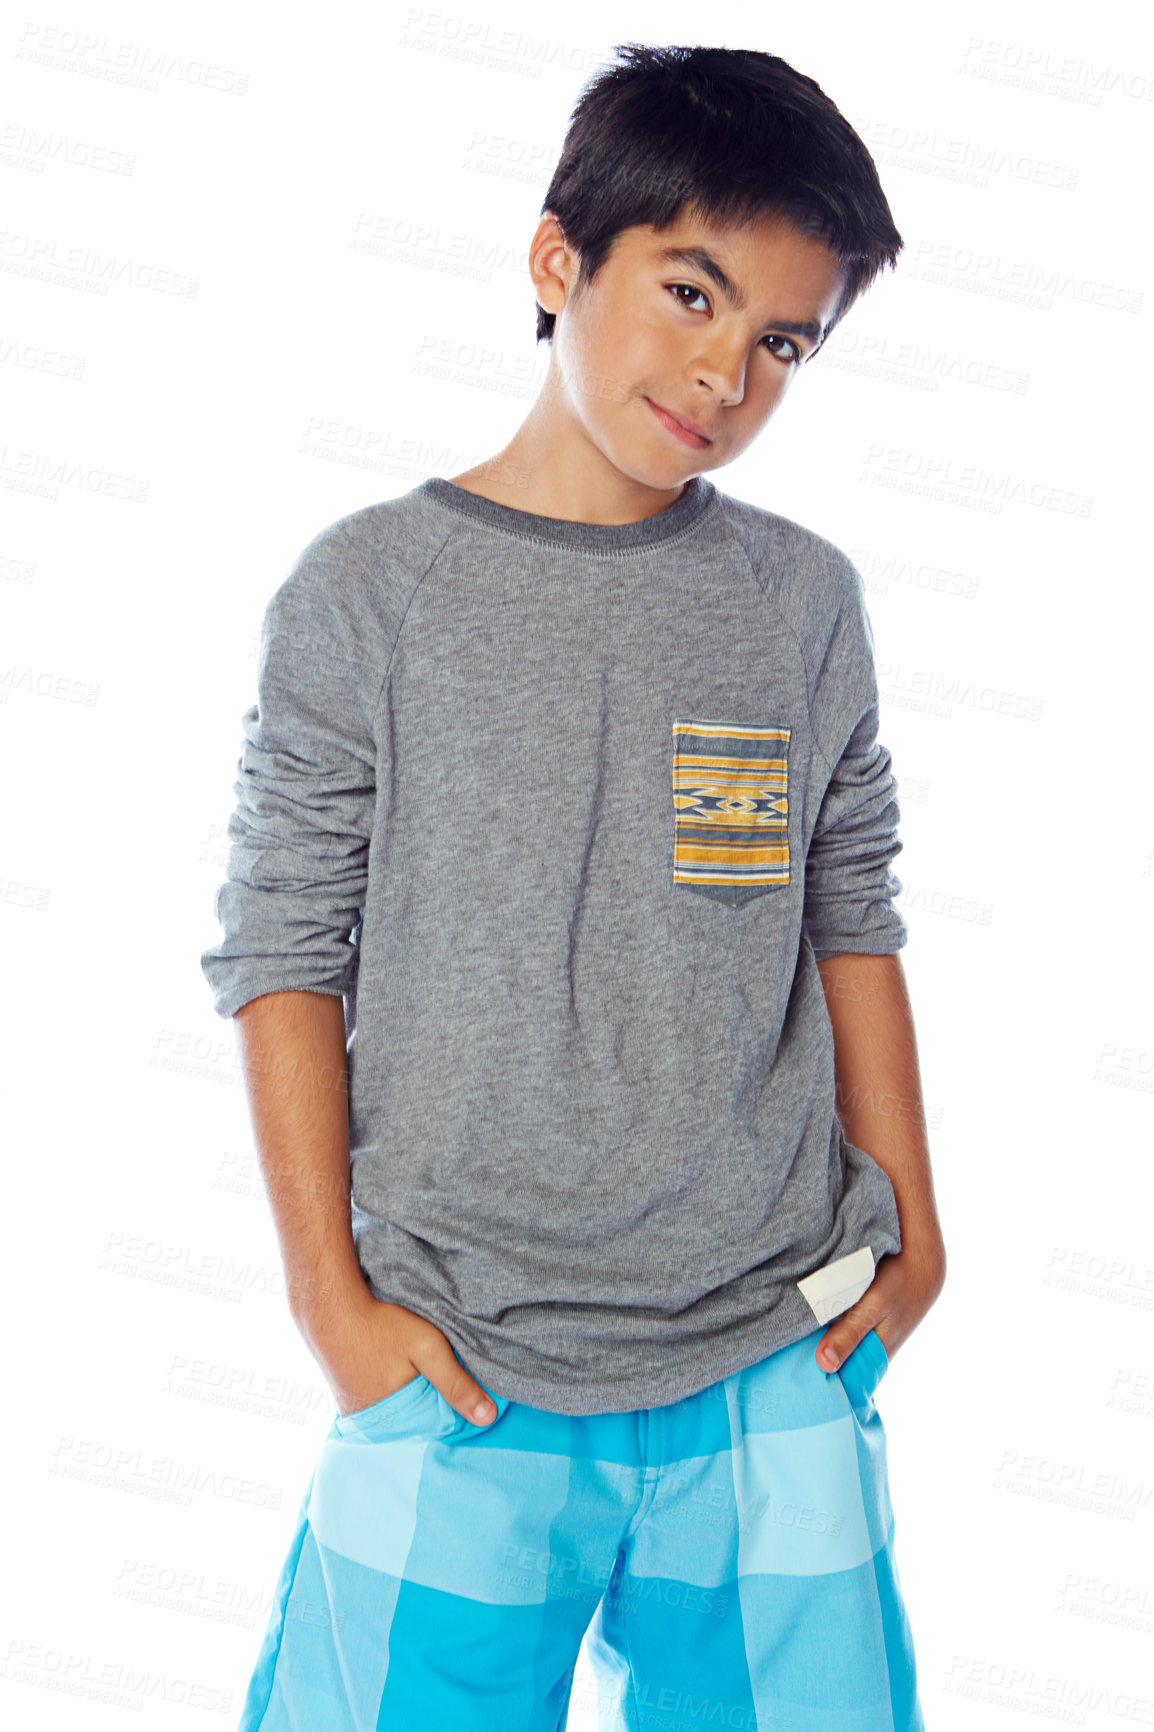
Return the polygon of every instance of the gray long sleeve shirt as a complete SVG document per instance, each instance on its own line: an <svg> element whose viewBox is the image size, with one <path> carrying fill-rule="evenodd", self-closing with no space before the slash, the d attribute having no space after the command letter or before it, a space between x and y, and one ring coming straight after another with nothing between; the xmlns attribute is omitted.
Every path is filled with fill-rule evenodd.
<svg viewBox="0 0 1154 1732"><path fill-rule="evenodd" d="M880 743L872 634L860 574L833 544L784 518L733 498L697 476L673 506L637 524L597 526L521 513L437 478L333 522L305 548L265 608L255 703L245 714L226 878L214 900L223 938L200 959L222 1018L262 994L293 988L343 996L348 1040L352 1233L369 1290L429 1318L491 1392L561 1412L588 1413L669 1404L811 1332L819 1320L798 1281L867 1245L874 1261L901 1248L894 1187L873 1157L847 1142L835 1116L833 1035L815 959L843 952L894 953L907 941L891 862L901 847L891 756Z"/></svg>

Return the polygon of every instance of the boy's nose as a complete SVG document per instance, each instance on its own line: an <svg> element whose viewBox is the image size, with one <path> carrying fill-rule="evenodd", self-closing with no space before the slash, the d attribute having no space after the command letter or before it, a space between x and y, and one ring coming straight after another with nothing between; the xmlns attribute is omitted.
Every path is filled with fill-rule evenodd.
<svg viewBox="0 0 1154 1732"><path fill-rule="evenodd" d="M746 366L744 351L736 352L720 350L700 357L698 364L698 382L708 387L718 401L728 407L740 403L744 397Z"/></svg>

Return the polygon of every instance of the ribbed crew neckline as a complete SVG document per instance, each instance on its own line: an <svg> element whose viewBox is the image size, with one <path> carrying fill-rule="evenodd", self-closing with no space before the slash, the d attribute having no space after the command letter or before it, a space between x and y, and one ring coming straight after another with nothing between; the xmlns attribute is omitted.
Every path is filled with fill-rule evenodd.
<svg viewBox="0 0 1154 1732"><path fill-rule="evenodd" d="M660 545L689 529L699 520L716 497L716 488L701 475L690 478L681 497L671 506L647 518L627 524L605 525L549 517L510 507L464 489L445 478L429 477L416 491L452 511L517 539L541 542L593 555L612 555L646 550Z"/></svg>

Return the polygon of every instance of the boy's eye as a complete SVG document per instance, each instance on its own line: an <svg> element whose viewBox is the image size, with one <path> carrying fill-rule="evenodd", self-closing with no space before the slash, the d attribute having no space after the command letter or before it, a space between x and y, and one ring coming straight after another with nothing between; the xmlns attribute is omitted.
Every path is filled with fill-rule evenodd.
<svg viewBox="0 0 1154 1732"><path fill-rule="evenodd" d="M792 364L801 364L802 356L799 346L790 338L775 334L771 334L762 339L762 345L767 347L772 344L782 344L786 346L784 350L770 348L769 352L787 360ZM684 283L668 285L670 291L680 304L692 310L691 301L702 300L708 308L708 298L703 291L692 285ZM682 292L689 298L682 299Z"/></svg>
<svg viewBox="0 0 1154 1732"><path fill-rule="evenodd" d="M800 364L802 358L800 349L794 341L789 338L771 334L762 340L764 345L779 343L787 345L789 353L784 357L794 364ZM770 353L782 354L783 351L771 350Z"/></svg>
<svg viewBox="0 0 1154 1732"><path fill-rule="evenodd" d="M702 299L708 306L708 300L703 291L692 285L682 283L669 285L670 291L675 298L679 298L679 291L686 291L691 299ZM689 301L680 301L680 305L689 306Z"/></svg>

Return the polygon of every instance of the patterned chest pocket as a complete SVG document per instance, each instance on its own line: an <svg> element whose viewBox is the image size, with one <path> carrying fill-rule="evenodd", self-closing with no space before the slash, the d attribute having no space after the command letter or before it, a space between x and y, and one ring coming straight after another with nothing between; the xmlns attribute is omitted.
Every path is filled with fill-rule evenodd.
<svg viewBox="0 0 1154 1732"><path fill-rule="evenodd" d="M753 727L730 721L685 720L673 722L674 884L734 906L791 883L788 835L788 768L791 728L783 726Z"/></svg>

